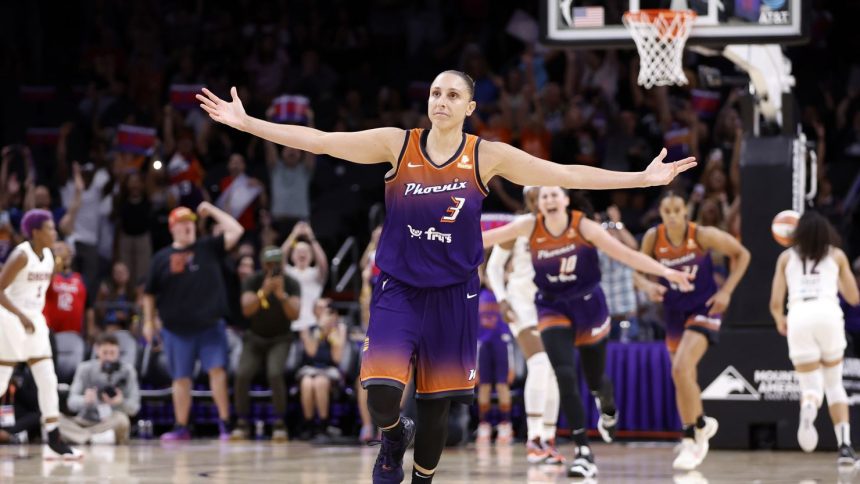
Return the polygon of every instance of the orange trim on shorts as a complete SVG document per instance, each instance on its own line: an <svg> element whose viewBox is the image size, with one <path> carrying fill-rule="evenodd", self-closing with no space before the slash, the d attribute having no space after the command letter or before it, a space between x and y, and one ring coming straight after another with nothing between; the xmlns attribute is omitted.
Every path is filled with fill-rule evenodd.
<svg viewBox="0 0 860 484"><path fill-rule="evenodd" d="M435 390L429 391L424 391L416 389L416 393L426 394L430 394L446 392L454 391L469 390L474 390L478 385L476 377L476 383L470 386L464 387L458 387L442 389Z"/></svg>
<svg viewBox="0 0 860 484"><path fill-rule="evenodd" d="M586 346L594 344L598 342L607 337L610 331L610 327L608 324L601 332L596 335L591 335L590 332L588 334L578 335L575 339L575 346Z"/></svg>
<svg viewBox="0 0 860 484"><path fill-rule="evenodd" d="M563 316L559 315L551 315L540 318L537 326L539 331L553 327L569 327L573 324L569 319Z"/></svg>
<svg viewBox="0 0 860 484"><path fill-rule="evenodd" d="M383 379L396 381L406 386L408 382L408 378L407 380L402 380L398 378L386 375L384 376L369 376L360 378L360 382L363 382L367 380L376 379Z"/></svg>
<svg viewBox="0 0 860 484"><path fill-rule="evenodd" d="M687 328L694 326L700 327L708 330L718 332L721 326L721 319L716 318L712 318L705 316L708 320L702 320L702 315L694 315L687 319L684 327ZM714 319L720 321L718 324L710 321Z"/></svg>

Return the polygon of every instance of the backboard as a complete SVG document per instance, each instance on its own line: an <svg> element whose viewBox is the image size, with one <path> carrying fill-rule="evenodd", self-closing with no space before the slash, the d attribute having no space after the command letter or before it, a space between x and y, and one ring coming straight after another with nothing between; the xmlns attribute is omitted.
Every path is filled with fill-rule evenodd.
<svg viewBox="0 0 860 484"><path fill-rule="evenodd" d="M617 47L631 48L635 47L630 35L622 23L622 15L629 10L661 8L665 9L684 4L698 15L687 45L721 46L731 44L799 43L805 41L808 31L808 3L812 0L689 0L685 1L655 0L539 0L541 5L541 35L544 43L586 48Z"/></svg>

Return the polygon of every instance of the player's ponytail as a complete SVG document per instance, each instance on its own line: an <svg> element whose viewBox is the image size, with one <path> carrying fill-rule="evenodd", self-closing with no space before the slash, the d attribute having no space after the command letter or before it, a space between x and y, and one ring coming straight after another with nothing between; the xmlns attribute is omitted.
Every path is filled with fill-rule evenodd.
<svg viewBox="0 0 860 484"><path fill-rule="evenodd" d="M834 230L828 220L817 211L807 210L801 217L794 232L793 239L793 246L798 252L802 259L817 262L824 258L827 254L830 246L836 244L837 238Z"/></svg>

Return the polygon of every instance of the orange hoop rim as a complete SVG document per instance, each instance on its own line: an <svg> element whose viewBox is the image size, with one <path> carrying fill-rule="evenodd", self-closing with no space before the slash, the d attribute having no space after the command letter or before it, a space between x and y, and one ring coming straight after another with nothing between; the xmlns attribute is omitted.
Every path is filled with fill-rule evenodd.
<svg viewBox="0 0 860 484"><path fill-rule="evenodd" d="M688 9L684 10L658 9L641 9L637 11L629 11L625 12L624 17L634 21L652 21L656 18L661 17L670 19L676 16L684 17L687 20L693 20L697 17L697 13L693 10Z"/></svg>
<svg viewBox="0 0 860 484"><path fill-rule="evenodd" d="M623 19L626 23L635 24L652 24L658 19L663 19L671 25L661 25L659 28L659 35L661 38L672 37L680 37L684 30L683 28L679 28L679 24L671 24L678 16L684 24L692 22L697 18L696 12L692 10L648 9L642 9L637 11L628 11L624 13Z"/></svg>

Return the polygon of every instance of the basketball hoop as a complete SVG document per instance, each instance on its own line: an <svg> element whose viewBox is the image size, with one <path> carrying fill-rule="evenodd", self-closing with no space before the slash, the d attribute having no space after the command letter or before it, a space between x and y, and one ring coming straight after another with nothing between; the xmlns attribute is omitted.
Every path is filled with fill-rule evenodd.
<svg viewBox="0 0 860 484"><path fill-rule="evenodd" d="M640 59L640 70L637 82L646 88L655 86L684 85L688 83L682 67L683 50L696 18L696 13L690 10L645 9L637 11L629 11L624 14L623 21L636 44Z"/></svg>

